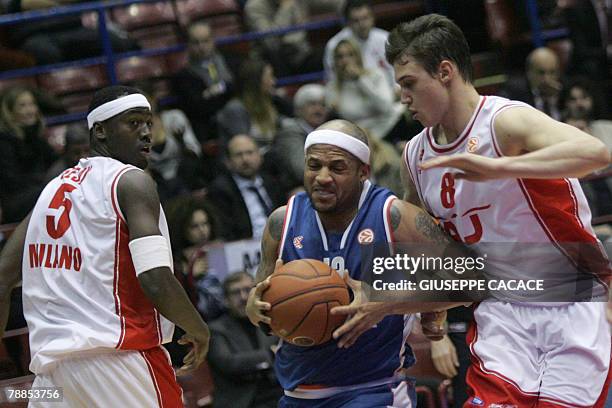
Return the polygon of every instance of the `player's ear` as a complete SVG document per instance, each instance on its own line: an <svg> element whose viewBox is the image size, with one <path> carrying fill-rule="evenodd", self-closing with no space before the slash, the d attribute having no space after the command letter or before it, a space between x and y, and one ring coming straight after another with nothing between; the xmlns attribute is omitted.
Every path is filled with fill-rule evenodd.
<svg viewBox="0 0 612 408"><path fill-rule="evenodd" d="M452 63L448 60L442 60L439 65L438 72L438 77L441 82L445 85L447 85L450 81L455 70L455 69Z"/></svg>
<svg viewBox="0 0 612 408"><path fill-rule="evenodd" d="M360 181L363 182L368 179L369 179L371 170L370 167L370 165L365 164L361 164L359 170Z"/></svg>
<svg viewBox="0 0 612 408"><path fill-rule="evenodd" d="M97 140L102 141L106 140L107 137L104 126L99 122L95 122L92 129L93 137Z"/></svg>

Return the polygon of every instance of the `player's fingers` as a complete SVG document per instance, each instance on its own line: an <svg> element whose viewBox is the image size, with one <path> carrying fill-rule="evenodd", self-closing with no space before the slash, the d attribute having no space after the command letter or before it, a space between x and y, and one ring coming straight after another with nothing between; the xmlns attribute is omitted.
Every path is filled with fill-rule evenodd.
<svg viewBox="0 0 612 408"><path fill-rule="evenodd" d="M456 350L452 350L451 353L451 360L454 367L459 367L458 355L457 354Z"/></svg>
<svg viewBox="0 0 612 408"><path fill-rule="evenodd" d="M267 302L259 301L255 301L254 303L257 309L259 310L263 310L267 311L271 309L271 304Z"/></svg>
<svg viewBox="0 0 612 408"><path fill-rule="evenodd" d="M270 283L270 282L269 278L258 283L255 288L255 295L259 297L260 297L263 292L264 291L269 287Z"/></svg>
<svg viewBox="0 0 612 408"><path fill-rule="evenodd" d="M358 310L359 306L357 305L349 305L351 304L344 306L339 306L333 307L329 312L333 315L348 315L355 314Z"/></svg>
<svg viewBox="0 0 612 408"><path fill-rule="evenodd" d="M261 313L257 313L255 316L255 319L256 317L258 323L261 322L262 322L269 325L270 323L271 325L271 318Z"/></svg>

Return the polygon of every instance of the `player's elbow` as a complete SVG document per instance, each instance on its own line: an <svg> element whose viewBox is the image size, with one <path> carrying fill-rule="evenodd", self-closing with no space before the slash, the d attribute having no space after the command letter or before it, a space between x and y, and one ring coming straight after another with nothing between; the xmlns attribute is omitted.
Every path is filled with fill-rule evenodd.
<svg viewBox="0 0 612 408"><path fill-rule="evenodd" d="M156 268L149 271L144 272L138 275L138 279L142 289L145 295L151 300L163 299L166 286L163 281L164 275L167 273L161 268Z"/></svg>

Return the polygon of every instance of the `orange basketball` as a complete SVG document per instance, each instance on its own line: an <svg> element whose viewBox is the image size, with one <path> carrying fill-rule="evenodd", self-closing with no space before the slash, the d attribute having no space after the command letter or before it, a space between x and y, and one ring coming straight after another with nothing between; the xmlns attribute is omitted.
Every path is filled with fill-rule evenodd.
<svg viewBox="0 0 612 408"><path fill-rule="evenodd" d="M329 314L332 307L349 304L349 295L347 287L344 281L337 272L328 265L320 261L312 259L302 259L287 263L270 276L270 285L262 295L262 300L271 304L271 309L267 313L271 318L271 329L278 336L290 343L299 346L311 346L325 343L331 339L333 331L345 321L345 316Z"/></svg>

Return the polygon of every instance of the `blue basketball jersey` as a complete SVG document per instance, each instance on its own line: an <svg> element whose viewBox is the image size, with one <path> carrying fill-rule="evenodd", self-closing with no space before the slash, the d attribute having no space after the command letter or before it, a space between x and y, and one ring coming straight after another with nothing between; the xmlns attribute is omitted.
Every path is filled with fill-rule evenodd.
<svg viewBox="0 0 612 408"><path fill-rule="evenodd" d="M283 343L276 355L275 370L281 386L288 391L300 385L316 385L331 387L359 384L394 376L397 370L414 364L414 357L411 349L405 342L412 325L412 316L387 316L375 327L362 334L355 344L347 349L339 349L335 340L314 347L301 347ZM299 259L316 259L327 263L340 272L346 269L353 279L359 279L361 274L362 251L371 246L392 242L392 232L389 223L389 214L391 203L395 198L390 191L373 185L366 180L360 199L358 213L343 234L328 234L324 229L316 211L306 193L300 193L291 198L287 206L286 218L279 250L280 256L284 263Z"/></svg>

